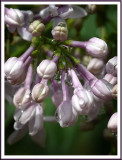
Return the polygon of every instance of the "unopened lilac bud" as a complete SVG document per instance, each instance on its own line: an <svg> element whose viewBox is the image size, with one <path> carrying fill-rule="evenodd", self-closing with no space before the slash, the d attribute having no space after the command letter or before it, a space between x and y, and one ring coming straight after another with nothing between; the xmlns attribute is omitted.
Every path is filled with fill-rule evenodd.
<svg viewBox="0 0 122 160"><path fill-rule="evenodd" d="M111 74L116 77L117 75L117 56L114 57L108 61L106 65L106 69L107 73Z"/></svg>
<svg viewBox="0 0 122 160"><path fill-rule="evenodd" d="M53 28L52 32L53 38L59 41L65 41L67 39L68 35L68 31L65 23L62 22L60 23L56 26Z"/></svg>
<svg viewBox="0 0 122 160"><path fill-rule="evenodd" d="M117 84L113 87L112 92L112 97L115 99L117 99Z"/></svg>
<svg viewBox="0 0 122 160"><path fill-rule="evenodd" d="M38 20L36 20L32 22L29 27L29 32L31 32L33 36L40 36L45 29L45 25Z"/></svg>
<svg viewBox="0 0 122 160"><path fill-rule="evenodd" d="M112 98L112 91L113 85L112 85L105 80L104 79L102 80L94 80L90 81L91 91L92 89L93 94L101 99L106 100L108 100Z"/></svg>
<svg viewBox="0 0 122 160"><path fill-rule="evenodd" d="M90 63L88 64L87 69L93 74L100 74L101 73L104 66L104 62L101 60L96 58L92 58L94 59L91 59Z"/></svg>
<svg viewBox="0 0 122 160"><path fill-rule="evenodd" d="M57 69L57 67L56 63L50 60L43 60L39 65L37 68L37 73L40 77L41 78L48 79L52 78L55 74Z"/></svg>
<svg viewBox="0 0 122 160"><path fill-rule="evenodd" d="M85 46L86 52L87 52L92 56L98 58L103 58L107 56L108 52L108 48L106 42L104 40L94 37L95 38L91 38L86 44L86 48Z"/></svg>
<svg viewBox="0 0 122 160"><path fill-rule="evenodd" d="M8 81L10 82L8 83L14 84L18 84L22 83L25 79L26 77L27 69L26 69L24 64L23 61L22 62L19 58L13 57L12 57L8 59L5 64L5 76L6 76Z"/></svg>
<svg viewBox="0 0 122 160"><path fill-rule="evenodd" d="M117 119L117 112L113 114L109 120L108 125L107 124L108 129L115 133L117 132L117 122L118 124Z"/></svg>
<svg viewBox="0 0 122 160"><path fill-rule="evenodd" d="M117 84L117 77L115 77L111 74L106 74L103 79L104 79L110 83L110 84L115 85Z"/></svg>
<svg viewBox="0 0 122 160"><path fill-rule="evenodd" d="M93 104L93 98L92 94L88 91L84 89L78 88L77 87L74 91L74 95L72 97L72 105L74 109L78 114L83 115L87 115L89 111Z"/></svg>
<svg viewBox="0 0 122 160"><path fill-rule="evenodd" d="M6 9L5 14L5 23L12 26L19 27L23 26L25 24L24 19L24 15L20 10L16 9L9 8L11 9Z"/></svg>
<svg viewBox="0 0 122 160"><path fill-rule="evenodd" d="M32 101L31 97L31 93L30 89L28 89L24 87L20 88L15 94L13 100L13 102L16 107L17 108L22 109L26 108L30 103L31 105L31 99Z"/></svg>
<svg viewBox="0 0 122 160"><path fill-rule="evenodd" d="M35 85L32 90L32 98L35 102L40 103L47 97L49 91L49 87L45 84L39 83Z"/></svg>

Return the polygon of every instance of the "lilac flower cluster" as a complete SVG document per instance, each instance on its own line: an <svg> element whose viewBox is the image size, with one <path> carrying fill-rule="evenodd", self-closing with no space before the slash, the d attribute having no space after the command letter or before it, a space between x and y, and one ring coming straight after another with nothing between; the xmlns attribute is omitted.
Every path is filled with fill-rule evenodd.
<svg viewBox="0 0 122 160"><path fill-rule="evenodd" d="M19 57L10 57L5 63L5 76L10 84L14 85L18 85L22 84L21 88L18 89L13 98L13 102L16 108L14 116L15 123L14 124L14 128L16 131L15 135L23 130L25 131L29 130L29 134L36 137L40 132L44 132L43 121L53 122L54 121L59 123L61 127L66 127L73 126L77 121L79 116L86 116L90 120L94 120L98 116L102 105L113 98L117 100L117 57L114 57L106 62L106 58L108 54L108 48L106 43L104 40L95 37L91 38L87 41L78 41L68 40L68 30L66 22L66 19L71 18L82 18L88 15L87 11L79 6L63 5L49 5L49 6L41 10L39 14L34 15L32 11L23 11L16 9L12 9L5 8L5 23L9 31L13 34L16 29L23 40L31 41L30 47ZM86 67L73 55L69 52L71 47L83 48L91 57L91 59ZM42 104L43 102L49 94L50 90L52 91L51 97L56 109L54 117L44 116ZM114 113L108 124L108 128L113 132L117 132L117 113ZM53 40L43 35L46 28L46 24L53 21L53 28L51 32L52 34ZM34 55L38 55L40 48L48 58L44 59L34 57ZM38 62L36 66L30 64L34 61ZM46 45L51 46L51 49L46 47ZM55 79L58 74L59 78ZM10 140L11 142L12 137L11 135ZM70 85L67 85L69 81Z"/></svg>

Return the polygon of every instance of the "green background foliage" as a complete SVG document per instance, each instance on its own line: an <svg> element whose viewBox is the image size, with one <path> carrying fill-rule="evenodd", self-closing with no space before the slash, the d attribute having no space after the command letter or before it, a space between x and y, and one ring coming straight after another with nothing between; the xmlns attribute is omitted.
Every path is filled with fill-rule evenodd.
<svg viewBox="0 0 122 160"><path fill-rule="evenodd" d="M91 130L83 131L83 128L79 127L82 121L83 123L85 118L81 116L76 124L72 127L65 128L61 128L58 123L49 123L45 122L44 127L46 131L46 138L45 147L40 146L34 142L32 140L28 134L21 140L13 145L9 145L7 142L8 137L13 131L13 122L14 124L13 116L15 107L7 102L5 104L6 113L5 130L5 154L8 155L106 155L117 154L116 146L111 139L104 138L103 133L104 129L107 128L107 123L111 115L105 113L105 111L99 115L100 121L93 126ZM87 40L93 37L103 38L107 42L109 49L109 54L107 60L113 56L117 55L117 5L97 5L97 9L96 13L87 16L82 19L68 19L67 23L69 35L69 39L83 41ZM9 57L17 56L18 57L29 47L30 43L25 41L21 39L17 33L12 34L8 32L7 28L5 28L5 53L6 53L5 57L6 61ZM45 6L37 5L6 5L6 7L11 8L17 8L23 10L31 10L35 13L37 13ZM47 98L44 103L45 106L44 111L45 115L54 115L55 111L55 107L52 102L51 98ZM45 37L52 38L51 32L52 22L46 25ZM114 108L112 112L116 111L117 105L116 101L113 100ZM85 52L80 48L81 54L85 54ZM85 8L85 5L82 6Z"/></svg>

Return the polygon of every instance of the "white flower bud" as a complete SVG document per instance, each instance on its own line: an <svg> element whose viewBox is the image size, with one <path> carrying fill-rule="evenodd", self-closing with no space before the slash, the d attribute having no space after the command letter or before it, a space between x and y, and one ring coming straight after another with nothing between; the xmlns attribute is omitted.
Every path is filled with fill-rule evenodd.
<svg viewBox="0 0 122 160"><path fill-rule="evenodd" d="M49 87L47 85L40 83L36 84L33 88L32 93L32 98L35 102L40 103L47 97L49 91Z"/></svg>
<svg viewBox="0 0 122 160"><path fill-rule="evenodd" d="M31 100L31 91L30 90L25 88L26 87L23 87L21 88L16 92L14 96L13 101L14 104L17 108L22 109L26 108L31 102L32 98Z"/></svg>
<svg viewBox="0 0 122 160"><path fill-rule="evenodd" d="M7 78L9 82L9 83L14 84L20 84L24 81L26 77L27 69L26 69L24 64L23 61L22 61L15 57L11 57L13 58L10 58L6 61L5 66L5 75Z"/></svg>
<svg viewBox="0 0 122 160"><path fill-rule="evenodd" d="M40 36L45 29L45 25L38 20L36 20L32 22L29 27L29 32L31 32L33 36Z"/></svg>
<svg viewBox="0 0 122 160"><path fill-rule="evenodd" d="M90 63L88 64L87 69L93 74L100 74L101 73L104 66L104 62L101 60L96 58L92 58L94 59L91 59Z"/></svg>
<svg viewBox="0 0 122 160"><path fill-rule="evenodd" d="M109 120L109 121L107 126L110 131L111 129L111 131L116 133L117 131L117 112L113 114Z"/></svg>
<svg viewBox="0 0 122 160"><path fill-rule="evenodd" d="M57 69L56 63L50 60L43 60L39 65L37 68L37 72L40 77L41 78L48 79L52 78L55 74Z"/></svg>
<svg viewBox="0 0 122 160"><path fill-rule="evenodd" d="M9 8L11 9L7 9L5 13L5 23L12 26L19 27L23 26L25 24L24 19L24 15L20 10L16 9Z"/></svg>
<svg viewBox="0 0 122 160"><path fill-rule="evenodd" d="M53 29L51 33L52 33L54 39L58 40L59 41L65 41L66 40L68 36L68 32L67 28L64 23L60 22L62 23L60 23L55 27Z"/></svg>
<svg viewBox="0 0 122 160"><path fill-rule="evenodd" d="M86 44L86 52L87 52L92 56L98 58L102 58L106 57L106 56L108 52L108 48L106 42L104 40L94 37L95 38L91 38Z"/></svg>
<svg viewBox="0 0 122 160"><path fill-rule="evenodd" d="M77 87L74 91L74 95L72 97L72 106L77 113L81 115L87 115L89 111L93 105L93 97L91 93L91 92L88 91L84 89L85 90L78 88Z"/></svg>

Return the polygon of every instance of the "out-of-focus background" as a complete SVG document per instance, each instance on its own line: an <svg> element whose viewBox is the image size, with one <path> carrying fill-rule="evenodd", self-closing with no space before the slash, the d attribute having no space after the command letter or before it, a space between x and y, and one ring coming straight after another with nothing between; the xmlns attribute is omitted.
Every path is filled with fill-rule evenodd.
<svg viewBox="0 0 122 160"><path fill-rule="evenodd" d="M5 154L8 155L117 155L116 140L112 134L106 130L108 121L110 117L117 109L117 104L116 100L112 100L106 110L103 105L101 109L100 114L95 122L91 123L85 123L86 117L81 116L76 124L72 127L65 128L61 128L58 123L49 123L45 122L44 127L46 132L46 136L45 143L41 146L33 141L27 133L24 138L12 145L9 145L7 142L9 135L14 131L13 126L14 123L13 116L15 109L14 105L6 100L5 105ZM85 17L81 19L68 19L67 23L69 35L69 39L83 41L87 40L93 37L97 37L105 40L108 45L109 49L109 54L107 60L112 57L117 55L117 5L97 5L95 14L89 14ZM25 41L20 38L16 31L13 35L5 27L5 57L6 61L9 57L18 57L30 46L30 42ZM32 10L34 13L38 13L41 9L46 7L41 5L6 5L7 8L16 8L22 10ZM52 102L49 96L44 102L44 115L54 115L55 111L55 107ZM45 34L48 38L52 38L51 32L52 26L51 22L46 25L46 29ZM12 95L12 89L6 87L6 92L10 95ZM81 48L80 51L83 56L86 54ZM81 7L86 8L86 5L82 5Z"/></svg>

